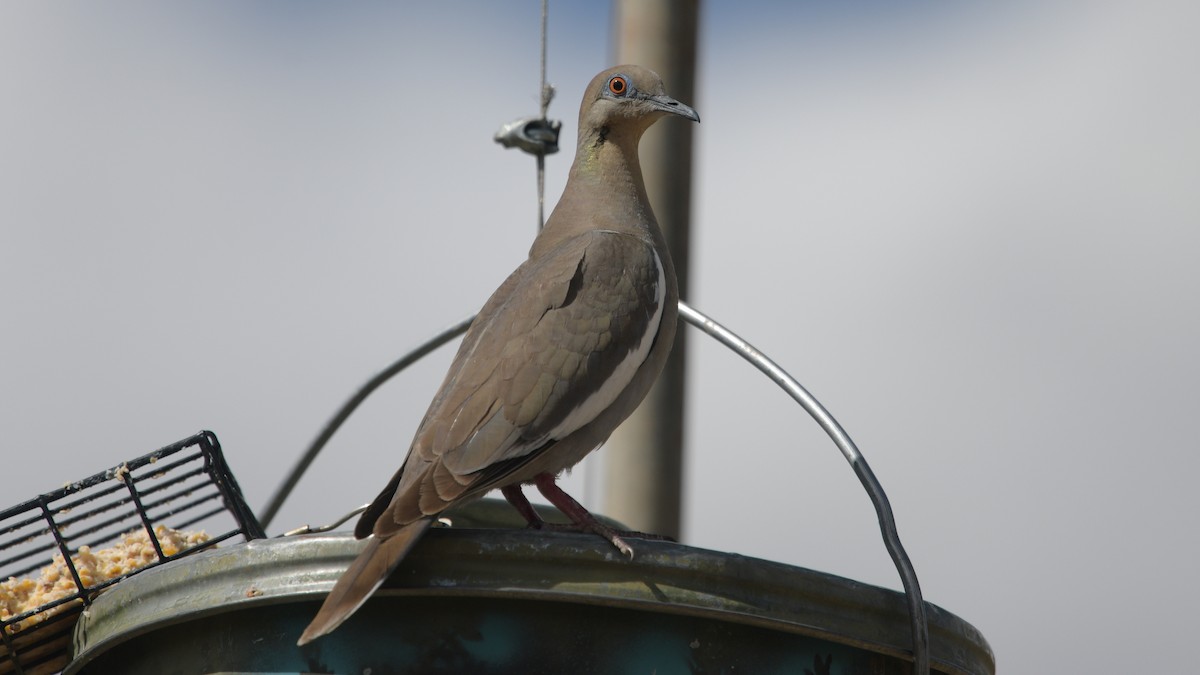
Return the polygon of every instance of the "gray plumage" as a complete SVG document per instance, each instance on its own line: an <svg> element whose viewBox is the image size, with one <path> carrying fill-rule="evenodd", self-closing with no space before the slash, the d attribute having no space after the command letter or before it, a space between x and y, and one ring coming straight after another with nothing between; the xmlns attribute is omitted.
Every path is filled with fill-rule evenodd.
<svg viewBox="0 0 1200 675"><path fill-rule="evenodd" d="M657 74L637 66L621 66L599 73L588 86L580 110L578 147L563 196L531 247L529 257L495 291L469 329L450 368L417 431L405 461L358 522L355 536L371 538L359 557L341 577L298 643L304 644L335 629L377 589L441 512L499 488L535 527L540 523L520 493L521 484L534 483L582 528L600 533L628 554L628 546L553 485L553 478L602 444L643 399L665 365L676 331L678 291L670 254L649 206L637 154L642 132L663 115L676 114L698 122L695 111L667 96Z"/></svg>

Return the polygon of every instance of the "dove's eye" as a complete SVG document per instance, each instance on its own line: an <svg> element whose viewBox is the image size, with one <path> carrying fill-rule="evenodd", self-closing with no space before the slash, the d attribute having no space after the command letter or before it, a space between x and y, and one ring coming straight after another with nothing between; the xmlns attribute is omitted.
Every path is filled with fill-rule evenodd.
<svg viewBox="0 0 1200 675"><path fill-rule="evenodd" d="M611 78L608 83L608 89L611 94L618 96L623 96L628 92L629 86L627 81L624 76L617 75Z"/></svg>

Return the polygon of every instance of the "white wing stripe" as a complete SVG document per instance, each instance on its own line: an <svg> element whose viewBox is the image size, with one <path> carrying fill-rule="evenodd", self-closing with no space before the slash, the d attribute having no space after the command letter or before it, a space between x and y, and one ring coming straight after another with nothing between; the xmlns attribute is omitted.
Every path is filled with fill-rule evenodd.
<svg viewBox="0 0 1200 675"><path fill-rule="evenodd" d="M561 439L589 423L615 402L619 395L629 384L649 353L659 329L664 310L666 291L665 271L656 251L653 257L657 272L656 296L656 311L648 324L647 329L636 348L629 353L616 368L611 376L604 381L599 388L584 399L557 425L545 434L544 439Z"/></svg>

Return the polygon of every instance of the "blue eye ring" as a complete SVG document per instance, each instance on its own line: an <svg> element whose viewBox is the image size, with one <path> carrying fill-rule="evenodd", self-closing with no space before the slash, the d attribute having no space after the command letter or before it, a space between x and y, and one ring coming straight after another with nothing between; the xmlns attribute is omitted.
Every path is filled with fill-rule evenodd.
<svg viewBox="0 0 1200 675"><path fill-rule="evenodd" d="M620 97L626 96L629 92L631 87L627 79L622 75L614 75L608 82L607 89L610 94Z"/></svg>

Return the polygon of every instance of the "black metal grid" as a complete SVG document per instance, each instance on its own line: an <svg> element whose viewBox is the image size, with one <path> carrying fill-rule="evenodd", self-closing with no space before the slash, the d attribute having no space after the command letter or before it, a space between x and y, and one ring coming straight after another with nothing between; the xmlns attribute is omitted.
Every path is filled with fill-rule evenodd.
<svg viewBox="0 0 1200 675"><path fill-rule="evenodd" d="M60 554L75 592L0 621L0 675L37 675L56 672L67 664L72 629L75 619L100 591L138 572L239 536L245 540L266 537L262 528L247 504L222 454L218 440L212 432L203 432L0 512L0 581L12 578L37 578L39 571L55 563L55 556ZM125 534L144 529L157 556L150 564L115 578L85 584L72 558L85 545L96 551L119 542ZM166 556L154 526L165 526L178 530L201 527L211 536L207 541ZM55 612L18 631L20 622L51 610Z"/></svg>

